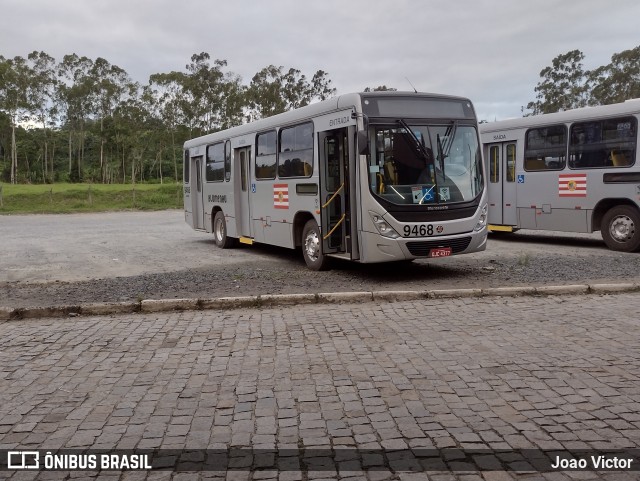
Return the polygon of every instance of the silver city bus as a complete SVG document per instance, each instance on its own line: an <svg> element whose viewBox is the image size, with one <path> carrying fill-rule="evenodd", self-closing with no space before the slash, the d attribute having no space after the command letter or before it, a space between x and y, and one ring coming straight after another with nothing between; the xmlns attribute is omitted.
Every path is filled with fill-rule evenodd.
<svg viewBox="0 0 640 481"><path fill-rule="evenodd" d="M488 175L489 209L489 231L513 231L519 228L589 233L600 230L603 240L610 249L629 252L638 250L640 246L640 165L637 161L638 123L640 116L640 101L629 101L619 104L584 108L561 112L481 124L480 129Z"/></svg>
<svg viewBox="0 0 640 481"><path fill-rule="evenodd" d="M331 257L367 263L442 257L485 250L486 244L487 195L475 112L471 102L464 98L422 93L374 92L344 95L271 117L187 141L184 145L184 201L186 222L195 229L213 233L216 245L224 249L239 241L247 244L262 243L291 248L301 247L306 264L313 270L325 270Z"/></svg>

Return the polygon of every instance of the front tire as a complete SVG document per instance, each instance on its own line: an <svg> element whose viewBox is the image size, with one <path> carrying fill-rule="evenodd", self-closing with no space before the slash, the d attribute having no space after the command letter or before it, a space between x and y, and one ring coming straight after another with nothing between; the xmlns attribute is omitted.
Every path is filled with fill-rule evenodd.
<svg viewBox="0 0 640 481"><path fill-rule="evenodd" d="M626 205L621 205L612 208L604 214L602 221L601 234L604 241L611 250L626 252L632 252L640 249L640 213L636 208Z"/></svg>
<svg viewBox="0 0 640 481"><path fill-rule="evenodd" d="M329 266L330 259L322 253L322 239L320 231L315 220L311 219L305 225L302 232L302 251L304 259L309 269L316 271L328 270Z"/></svg>
<svg viewBox="0 0 640 481"><path fill-rule="evenodd" d="M233 243L233 239L227 236L227 230L225 217L222 211L218 211L214 217L213 226L213 230L214 238L215 242L218 247L223 249L227 248L232 247Z"/></svg>

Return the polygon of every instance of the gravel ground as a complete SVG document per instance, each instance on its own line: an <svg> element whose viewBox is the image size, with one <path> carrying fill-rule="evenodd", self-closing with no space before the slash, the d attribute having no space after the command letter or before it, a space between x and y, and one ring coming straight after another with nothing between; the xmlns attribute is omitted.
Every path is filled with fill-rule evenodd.
<svg viewBox="0 0 640 481"><path fill-rule="evenodd" d="M523 231L513 234L491 234L486 252L434 260L368 265L336 261L331 271L313 272L307 269L299 251L260 245L221 250L216 247L211 234L193 231L185 222L182 210L153 212L120 212L91 214L0 216L0 306L9 308L75 305L85 303L195 297L204 298L268 294L387 290L414 290L483 287L562 285L581 283L640 281L640 254L614 252L607 249L599 234L569 234Z"/></svg>
<svg viewBox="0 0 640 481"><path fill-rule="evenodd" d="M145 299L180 298L190 297L211 298L228 296L291 293L310 293L352 291L440 289L452 288L559 285L607 282L640 282L640 254L611 253L598 240L565 238L560 241L563 248L558 250L558 240L538 236L533 238L516 234L509 239L490 236L490 248L482 253L433 261L419 260L412 262L371 265L363 265L346 262L336 262L332 270L324 272L312 272L305 267L300 252L264 246L242 247L250 256L255 254L255 261L128 276L108 277L92 280L69 282L0 282L0 307L29 307L79 304L89 302L130 301ZM503 244L510 246L509 250L499 248Z"/></svg>

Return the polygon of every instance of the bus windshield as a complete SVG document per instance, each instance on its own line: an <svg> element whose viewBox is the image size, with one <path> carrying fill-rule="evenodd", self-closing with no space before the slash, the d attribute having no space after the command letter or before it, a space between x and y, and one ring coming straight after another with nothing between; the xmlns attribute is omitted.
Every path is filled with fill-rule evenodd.
<svg viewBox="0 0 640 481"><path fill-rule="evenodd" d="M456 122L434 125L413 125L399 119L395 126L381 126L375 128L375 152L370 161L371 189L379 197L393 204L408 204L423 205L446 204L471 201L481 193L483 185L480 151L476 127L467 125L460 125Z"/></svg>

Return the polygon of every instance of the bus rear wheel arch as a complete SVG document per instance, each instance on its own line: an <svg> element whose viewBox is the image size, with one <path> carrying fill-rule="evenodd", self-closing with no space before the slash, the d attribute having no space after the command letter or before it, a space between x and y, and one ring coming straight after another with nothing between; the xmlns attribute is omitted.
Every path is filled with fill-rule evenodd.
<svg viewBox="0 0 640 481"><path fill-rule="evenodd" d="M629 205L619 205L611 208L603 216L601 224L601 234L604 241L609 248L616 251L629 252L637 251L640 247L640 213L637 208Z"/></svg>

